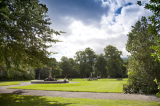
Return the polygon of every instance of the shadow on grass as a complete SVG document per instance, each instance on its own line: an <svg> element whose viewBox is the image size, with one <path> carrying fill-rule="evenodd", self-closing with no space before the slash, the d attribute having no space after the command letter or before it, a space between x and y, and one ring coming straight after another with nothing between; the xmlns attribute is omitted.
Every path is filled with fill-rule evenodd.
<svg viewBox="0 0 160 106"><path fill-rule="evenodd" d="M73 103L60 103L56 101L48 99L44 97L38 96L29 96L29 95L27 96L15 94L0 94L0 106L66 106L71 104Z"/></svg>

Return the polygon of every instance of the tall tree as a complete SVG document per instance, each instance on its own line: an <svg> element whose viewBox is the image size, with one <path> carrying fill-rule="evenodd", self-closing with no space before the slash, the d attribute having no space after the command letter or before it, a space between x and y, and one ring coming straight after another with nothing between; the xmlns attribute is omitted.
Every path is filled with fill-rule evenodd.
<svg viewBox="0 0 160 106"><path fill-rule="evenodd" d="M8 69L14 68L15 70L27 68L28 66L33 67L42 67L45 65L43 64L48 64L49 56L52 53L47 51L47 49L52 45L48 45L48 43L57 42L59 42L59 40L53 39L52 34L60 35L60 32L55 31L48 26L52 23L49 20L47 13L48 9L45 4L41 4L38 0L0 0L0 33L0 67L4 66Z"/></svg>
<svg viewBox="0 0 160 106"><path fill-rule="evenodd" d="M101 54L97 56L96 62L94 68L95 66L96 70L97 76L107 77L107 69L106 71L107 62L103 54Z"/></svg>
<svg viewBox="0 0 160 106"><path fill-rule="evenodd" d="M79 67L79 72L80 76L84 78L85 76L86 78L87 70L87 60L86 56L85 51L78 51L76 52L74 57L78 67Z"/></svg>
<svg viewBox="0 0 160 106"><path fill-rule="evenodd" d="M70 62L69 62L67 57L63 56L62 55L61 61L59 63L60 69L62 69L62 77L68 77L70 74L70 72L72 68Z"/></svg>
<svg viewBox="0 0 160 106"><path fill-rule="evenodd" d="M152 25L150 25L149 32L153 34L154 34L155 38L155 43L158 45L151 45L151 48L155 50L154 54L153 52L152 55L153 56L158 60L160 61L160 1L158 0L150 0L150 3L146 3L144 8L147 9L151 10L154 14L151 16L149 18L152 23ZM138 4L141 6L142 5L141 2L142 1L137 1L137 5Z"/></svg>
<svg viewBox="0 0 160 106"><path fill-rule="evenodd" d="M128 66L128 59L123 59L123 64L122 68L123 72L123 77L122 75L123 78L128 77L127 64Z"/></svg>
<svg viewBox="0 0 160 106"><path fill-rule="evenodd" d="M118 51L118 49L116 47L109 45L105 48L104 47L105 54L106 60L107 58L107 67L106 67L108 75L112 76L113 77L122 77L123 72L122 69L122 65L123 65L122 61L123 61L120 56L122 55L122 51Z"/></svg>
<svg viewBox="0 0 160 106"><path fill-rule="evenodd" d="M74 59L73 58L69 58L68 60L70 64L71 67L70 74L68 77L72 78L76 78L80 76L78 76L78 72L77 68L78 68L76 63Z"/></svg>
<svg viewBox="0 0 160 106"><path fill-rule="evenodd" d="M137 21L134 26L131 27L133 28L130 33L126 36L128 36L127 44L126 45L126 49L131 55L129 58L128 68L129 74L129 85L128 85L123 89L127 92L141 92L139 91L146 93L152 93L156 91L157 91L157 86L153 81L156 77L159 81L160 77L160 64L158 61L154 61L154 59L151 55L151 53L154 53L154 50L149 48L151 45L155 45L155 38L154 34L149 33L149 27L150 27L145 17L142 17L141 20Z"/></svg>
<svg viewBox="0 0 160 106"><path fill-rule="evenodd" d="M86 59L88 66L87 64L88 68L88 69L90 73L90 77L92 77L93 70L96 58L96 54L95 53L92 49L88 47L88 48L85 49L86 57L87 61Z"/></svg>

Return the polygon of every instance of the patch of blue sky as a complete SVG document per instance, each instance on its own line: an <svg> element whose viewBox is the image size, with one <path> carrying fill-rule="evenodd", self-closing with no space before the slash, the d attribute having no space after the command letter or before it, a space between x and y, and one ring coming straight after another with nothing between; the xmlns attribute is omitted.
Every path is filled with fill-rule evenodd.
<svg viewBox="0 0 160 106"><path fill-rule="evenodd" d="M130 3L125 4L125 6L129 6L133 4L134 3L128 2Z"/></svg>
<svg viewBox="0 0 160 106"><path fill-rule="evenodd" d="M108 24L111 26L114 24L110 23Z"/></svg>
<svg viewBox="0 0 160 106"><path fill-rule="evenodd" d="M122 7L120 7L120 9L119 7L115 13L117 14L121 14Z"/></svg>
<svg viewBox="0 0 160 106"><path fill-rule="evenodd" d="M121 14L121 11L123 7L121 7L117 9L115 13L116 15ZM130 2L124 5L125 7L128 6L132 5L133 3Z"/></svg>

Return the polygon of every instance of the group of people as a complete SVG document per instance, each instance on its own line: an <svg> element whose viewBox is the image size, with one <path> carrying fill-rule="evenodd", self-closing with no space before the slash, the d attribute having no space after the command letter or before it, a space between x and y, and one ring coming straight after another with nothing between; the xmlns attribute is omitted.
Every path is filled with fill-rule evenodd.
<svg viewBox="0 0 160 106"><path fill-rule="evenodd" d="M67 81L66 80L66 76L64 79L65 84ZM68 83L70 79L68 77ZM72 79L71 78L71 80L72 80Z"/></svg>

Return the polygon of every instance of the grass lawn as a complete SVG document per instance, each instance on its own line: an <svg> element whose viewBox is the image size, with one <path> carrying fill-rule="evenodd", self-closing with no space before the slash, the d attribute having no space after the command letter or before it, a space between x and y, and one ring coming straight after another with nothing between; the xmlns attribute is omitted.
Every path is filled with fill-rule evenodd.
<svg viewBox="0 0 160 106"><path fill-rule="evenodd" d="M54 97L36 96L20 95L12 94L0 94L0 105L3 106L54 106L52 105L57 106L155 106L159 103L157 102L142 101L124 100L111 100L99 99L95 99L77 98L70 98L58 97Z"/></svg>
<svg viewBox="0 0 160 106"><path fill-rule="evenodd" d="M15 85L17 85L21 83L22 82L30 82L30 80L26 81L0 81L0 86Z"/></svg>
<svg viewBox="0 0 160 106"><path fill-rule="evenodd" d="M78 83L71 83L55 84L36 84L25 86L14 87L10 87L8 88L17 89L25 89L42 90L46 90L63 91L68 91L85 92L111 92L120 93L122 92L123 84L123 83L127 83L127 79L123 79L122 81L116 81L116 79L98 79L98 81L87 81L87 79L71 79L73 80L69 82L80 82Z"/></svg>

